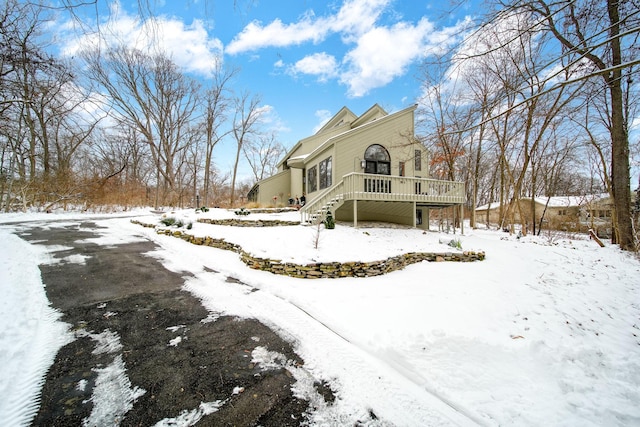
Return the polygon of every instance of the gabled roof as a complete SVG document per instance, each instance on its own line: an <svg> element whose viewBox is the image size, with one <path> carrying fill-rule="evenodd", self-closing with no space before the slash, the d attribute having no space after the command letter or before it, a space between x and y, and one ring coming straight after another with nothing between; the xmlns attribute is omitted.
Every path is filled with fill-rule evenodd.
<svg viewBox="0 0 640 427"><path fill-rule="evenodd" d="M324 150L327 146L340 140L341 139L346 138L364 129L383 123L409 111L414 111L417 107L417 103L411 106L399 111L389 114L385 113L385 115L376 120L365 121L358 126L357 127L353 126L343 132L329 138L317 147L316 149L309 153L307 157L311 157L315 154Z"/></svg>
<svg viewBox="0 0 640 427"><path fill-rule="evenodd" d="M350 110L345 106L337 113L323 126L316 132L316 136L317 135L325 131L341 125L345 123L350 123L357 119L357 116Z"/></svg>
<svg viewBox="0 0 640 427"><path fill-rule="evenodd" d="M377 119L388 115L389 114L376 103L368 110L356 119L351 125L352 129L357 127L363 124Z"/></svg>
<svg viewBox="0 0 640 427"><path fill-rule="evenodd" d="M325 125L312 136L299 140L286 154L282 160L278 163L278 167L284 164L290 166L301 166L304 162L305 158L313 153L307 153L293 157L292 156L305 142L323 133L340 126L345 126L343 131L330 137L329 137L317 147L313 152L323 149L327 144L345 136L349 135L363 127L368 127L375 121L390 118L410 110L415 110L417 107L417 103L402 110L389 114L381 107L376 103L364 113L357 117L353 112L346 107L342 107Z"/></svg>

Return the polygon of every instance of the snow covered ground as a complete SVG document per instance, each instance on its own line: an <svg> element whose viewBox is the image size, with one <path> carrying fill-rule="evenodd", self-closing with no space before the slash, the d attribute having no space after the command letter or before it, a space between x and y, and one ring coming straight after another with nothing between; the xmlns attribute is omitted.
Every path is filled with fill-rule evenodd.
<svg viewBox="0 0 640 427"><path fill-rule="evenodd" d="M351 227L340 222L334 230L321 230L317 249L315 227L242 228L195 223L190 233L227 239L255 255L296 262L377 260L409 251L450 251L448 241L459 238L464 250L485 250L486 261L471 263L420 263L387 275L364 279L360 278L303 280L248 269L235 253L192 245L131 223L129 218L102 216L99 243L112 244L148 237L161 247L148 255L156 257L170 270L188 272L184 288L201 298L205 306L215 313L257 318L294 343L305 369L290 368L297 381L296 392L317 406L309 418L313 425L352 425L370 411L378 417L371 425L422 426L426 425L613 426L640 425L640 261L610 245L601 249L595 242L580 238L564 239L552 236L518 238L502 232L466 229L464 236L409 229ZM56 313L48 306L37 264L52 261L48 253L59 249L29 245L12 234L21 225L0 225L0 286L2 293L0 319L5 326L0 334L0 419L27 425L35 410L41 381L58 348L72 339ZM329 407L310 393L309 375L326 381L338 397ZM0 215L0 223L76 218L82 215L24 215ZM252 214L247 219L299 219L298 213ZM247 286L213 278L210 268L236 278ZM253 358L263 361L279 359L257 345ZM232 218L232 211L214 210L196 217ZM137 220L156 223L160 216L140 211ZM176 215L195 222L196 214L183 210ZM49 223L56 228L66 223Z"/></svg>

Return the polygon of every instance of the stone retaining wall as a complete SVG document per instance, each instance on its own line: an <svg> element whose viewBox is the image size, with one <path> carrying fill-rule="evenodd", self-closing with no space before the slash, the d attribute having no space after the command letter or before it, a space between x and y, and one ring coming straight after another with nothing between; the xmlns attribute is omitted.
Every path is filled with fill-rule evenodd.
<svg viewBox="0 0 640 427"><path fill-rule="evenodd" d="M278 213L295 212L299 211L299 209L292 207L284 207L280 208L255 208L247 209L249 212L254 213L265 213L269 214Z"/></svg>
<svg viewBox="0 0 640 427"><path fill-rule="evenodd" d="M298 225L301 223L298 221L266 220L251 220L229 219L223 219L219 220L206 218L199 218L197 222L216 225L221 225L243 227L259 227L282 226L291 226Z"/></svg>
<svg viewBox="0 0 640 427"><path fill-rule="evenodd" d="M485 253L472 251L437 253L414 252L396 256L381 261L361 262L335 262L315 263L303 265L285 262L278 260L255 257L243 250L241 246L224 240L210 237L197 237L179 230L164 228L159 228L152 224L147 224L131 219L132 223L151 228L156 228L156 233L180 238L190 243L232 251L240 255L242 261L250 268L293 277L310 279L315 278L368 277L378 276L401 269L409 265L423 261L436 262L452 261L457 262L468 262L485 260Z"/></svg>

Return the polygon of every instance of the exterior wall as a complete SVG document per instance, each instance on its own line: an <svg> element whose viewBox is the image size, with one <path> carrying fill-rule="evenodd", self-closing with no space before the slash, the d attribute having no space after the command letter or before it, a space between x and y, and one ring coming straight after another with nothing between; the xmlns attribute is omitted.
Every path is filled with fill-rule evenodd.
<svg viewBox="0 0 640 427"><path fill-rule="evenodd" d="M576 231L579 227L580 219L580 207L576 206L548 206L545 212L545 206L540 203L535 203L535 214L536 228L539 226L541 218L544 212L543 228L558 230ZM527 224L531 226L532 211L530 199L522 199L521 202L522 213ZM489 222L495 224L499 224L501 219L499 217L500 208L497 204L489 210ZM486 222L487 209L476 211L478 221L482 223ZM513 218L516 223L523 222L517 209L513 211ZM507 218L507 222L510 222L510 218Z"/></svg>
<svg viewBox="0 0 640 427"><path fill-rule="evenodd" d="M302 196L303 192L303 169L290 169L290 193L293 198Z"/></svg>
<svg viewBox="0 0 640 427"><path fill-rule="evenodd" d="M379 221L414 226L413 222L414 214L414 206L413 202L386 202L364 201L357 201L358 215L358 221ZM349 201L344 203L341 207L336 210L335 215L337 220L342 221L347 221L351 222L354 220L353 213L353 202Z"/></svg>
<svg viewBox="0 0 640 427"><path fill-rule="evenodd" d="M315 166L318 173L315 181L319 181L319 163L330 157L332 158L332 186L337 183L336 179L342 179L337 177L335 170L335 166L337 161L337 157L335 153L335 145L329 145L326 149L319 152L312 157L308 158L306 161L305 177L308 170ZM318 183L316 191L310 191L310 184L307 178L305 188L307 200L310 200L326 189L320 189L319 182Z"/></svg>
<svg viewBox="0 0 640 427"><path fill-rule="evenodd" d="M261 181L260 181L259 186L257 202L262 205L273 205L274 203L273 197L277 195L277 204L286 204L289 195L291 191L291 170L289 169Z"/></svg>
<svg viewBox="0 0 640 427"><path fill-rule="evenodd" d="M353 130L349 135L339 139L336 143L336 162L334 166L334 174L339 179L350 172L363 172L359 162L364 158L364 152L370 145L379 144L386 148L391 158L391 175L399 175L399 161L405 161L405 175L427 177L428 173L428 161L423 154L422 173L417 173L414 169L413 153L415 149L420 149L424 154L425 150L421 144L411 144L412 140L414 127L413 122L413 110L409 110L402 114L386 119L388 116L378 119L373 123L369 123Z"/></svg>
<svg viewBox="0 0 640 427"><path fill-rule="evenodd" d="M499 222L499 208L497 205L495 208L478 210L476 208L476 220L481 223L486 223L487 221L494 224ZM487 210L489 214L488 221L487 218Z"/></svg>
<svg viewBox="0 0 640 427"><path fill-rule="evenodd" d="M580 219L579 214L579 207L575 206L569 207L549 207L545 213L543 227L547 224L549 228L556 229L562 229L577 230ZM536 205L536 220L539 221L539 219L542 214L544 207L540 205Z"/></svg>
<svg viewBox="0 0 640 427"><path fill-rule="evenodd" d="M311 153L329 139L333 137L349 130L349 123L343 123L343 124L327 130L319 134L313 135L302 140L298 147L294 149L294 151L290 152L288 157L295 157ZM286 170L287 166L283 163L280 170Z"/></svg>

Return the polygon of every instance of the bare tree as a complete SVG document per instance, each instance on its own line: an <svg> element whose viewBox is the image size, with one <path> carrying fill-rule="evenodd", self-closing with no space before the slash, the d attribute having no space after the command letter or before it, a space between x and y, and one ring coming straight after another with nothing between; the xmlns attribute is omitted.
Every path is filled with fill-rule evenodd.
<svg viewBox="0 0 640 427"><path fill-rule="evenodd" d="M286 150L283 145L278 141L275 133L270 133L265 135L260 135L252 139L243 145L243 151L248 162L252 170L254 176L255 182L259 181L276 172L278 162Z"/></svg>
<svg viewBox="0 0 640 427"><path fill-rule="evenodd" d="M235 98L235 107L233 123L233 134L236 145L236 152L232 175L230 195L230 203L232 207L235 202L235 191L238 168L242 151L245 145L259 134L260 119L265 111L259 108L261 100L259 96L255 95L252 98L248 92L244 92L243 94Z"/></svg>
<svg viewBox="0 0 640 427"><path fill-rule="evenodd" d="M177 175L184 159L180 154L194 141L193 132L199 100L199 85L193 80L183 75L174 63L162 54L148 55L136 50L121 46L110 50L103 56L97 51L86 52L85 56L91 77L109 96L108 102L112 108L110 114L123 125L135 129L149 146L153 161L156 167L156 194L155 201L156 207L160 202L172 204L176 202L181 189L176 186L182 178Z"/></svg>
<svg viewBox="0 0 640 427"><path fill-rule="evenodd" d="M46 7L38 3L10 1L2 6L0 13L0 60L2 85L0 87L6 100L0 109L0 130L7 145L5 153L11 153L11 174L16 173L22 183L22 194L23 204L34 203L50 203L57 200L77 199L82 193L73 168L74 161L81 146L89 143L99 118L91 117L84 107L88 97L76 84L76 76L71 71L71 67L47 53L46 45L43 41L43 29L49 18Z"/></svg>
<svg viewBox="0 0 640 427"><path fill-rule="evenodd" d="M213 149L221 140L232 131L229 129L225 130L224 125L227 121L227 116L230 106L229 85L232 79L237 73L237 69L224 69L222 65L218 65L215 71L211 86L205 94L204 130L205 140L204 188L203 189L204 195L203 204L208 207L211 188L213 164Z"/></svg>
<svg viewBox="0 0 640 427"><path fill-rule="evenodd" d="M601 80L607 91L610 107L607 118L608 123L607 128L611 141L611 189L615 207L615 231L613 239L624 250L636 250L631 217L629 158L628 119L625 104L623 74L640 61L637 56L637 38L640 31L637 5L634 1L623 2L616 0L568 0L550 1L546 0L510 1L499 0L499 4L516 13L531 15L534 20L531 30L541 30L553 36L562 48L557 51L556 61L548 63L553 67L564 58L568 58L562 66L564 69L579 70L582 74L573 81L596 78ZM564 86L572 83L569 81L562 84Z"/></svg>

